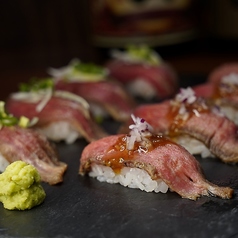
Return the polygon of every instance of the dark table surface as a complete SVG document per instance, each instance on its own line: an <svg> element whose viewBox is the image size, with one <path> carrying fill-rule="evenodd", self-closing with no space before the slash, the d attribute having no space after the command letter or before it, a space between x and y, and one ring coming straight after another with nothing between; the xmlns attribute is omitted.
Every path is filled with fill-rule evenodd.
<svg viewBox="0 0 238 238"><path fill-rule="evenodd" d="M183 237L238 237L238 199L237 195L238 189L238 167L235 165L227 165L215 159L207 158L205 159L197 158L201 164L207 179L216 184L225 186L229 186L235 189L235 193L233 198L229 200L224 200L212 197L203 197L195 201L182 198L174 192L169 192L165 194L148 193L135 189L126 188L120 185L114 185L100 182L93 178L78 176L79 161L80 153L86 144L84 140L80 140L71 145L66 145L62 143L57 144L60 154L60 159L69 165L62 184L55 186L43 185L45 189L47 196L43 204L28 211L11 211L5 210L0 204L0 237L119 237Z"/></svg>

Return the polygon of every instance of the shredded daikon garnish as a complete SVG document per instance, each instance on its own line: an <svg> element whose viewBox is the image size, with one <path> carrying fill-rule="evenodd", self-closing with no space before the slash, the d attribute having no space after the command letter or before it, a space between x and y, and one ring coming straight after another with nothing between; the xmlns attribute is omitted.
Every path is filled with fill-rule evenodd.
<svg viewBox="0 0 238 238"><path fill-rule="evenodd" d="M229 85L234 85L238 86L238 74L234 73L230 73L232 74L227 75L222 78L221 83Z"/></svg>
<svg viewBox="0 0 238 238"><path fill-rule="evenodd" d="M71 100L76 102L82 105L85 110L83 110L85 117L88 118L90 117L89 109L90 107L87 101L83 98L75 94L65 91L59 90L57 90L54 92L54 96L63 98Z"/></svg>
<svg viewBox="0 0 238 238"><path fill-rule="evenodd" d="M198 118L200 115L200 109L204 109L208 109L208 107L204 99L200 97L196 97L194 90L190 87L186 88L181 88L179 93L175 96L175 100L172 100L171 103L173 105L179 106L178 114L185 120L188 118L189 112L189 111L193 112ZM194 107L193 109L188 109L193 103ZM197 106L199 105L199 110ZM196 101L196 105L195 103Z"/></svg>
<svg viewBox="0 0 238 238"><path fill-rule="evenodd" d="M41 78L43 79L36 78L32 78L28 83L24 83L20 84L20 92L14 93L11 96L13 99L32 103L37 103L36 110L38 112L42 111L42 110L51 98L53 93L53 88L54 84L52 78Z"/></svg>
<svg viewBox="0 0 238 238"><path fill-rule="evenodd" d="M181 92L177 94L175 98L176 101L183 103L186 103L184 102L191 104L196 101L196 98L195 93L191 87L187 87L189 88L184 89L186 88L181 88L180 91Z"/></svg>
<svg viewBox="0 0 238 238"><path fill-rule="evenodd" d="M54 91L53 86L54 86L52 78L40 79L33 78L29 83L24 83L20 85L20 89L21 91L17 93L13 93L11 96L13 99L37 104L36 108L36 112L41 112L47 104L52 97L53 96L59 97L71 100L77 102L82 105L85 110L84 111L85 116L88 118L90 117L89 112L89 105L87 101L81 97L69 92L60 90Z"/></svg>
<svg viewBox="0 0 238 238"><path fill-rule="evenodd" d="M153 129L151 125L147 123L144 119L137 117L136 117L132 114L131 116L134 123L135 124L133 124L129 126L130 132L128 136L127 137L127 148L128 150L132 150L134 147L134 143L137 142L141 142L147 140L146 137L151 136L153 132Z"/></svg>
<svg viewBox="0 0 238 238"><path fill-rule="evenodd" d="M199 110L193 109L193 113L198 117L200 117L200 113L197 111Z"/></svg>
<svg viewBox="0 0 238 238"><path fill-rule="evenodd" d="M177 107L179 107L178 112L178 117L184 119L182 120L186 120L191 112L196 116L199 117L201 116L200 113L205 110L205 111L210 110L210 111L218 116L224 116L224 114L221 110L219 106L209 106L204 98L200 97L196 97L195 93L192 88L189 87L185 89L181 88L180 93L176 95L175 100L171 100L171 105Z"/></svg>
<svg viewBox="0 0 238 238"><path fill-rule="evenodd" d="M36 107L36 111L39 112L43 110L43 109L51 98L53 93L52 88L50 88L46 89L37 91L23 92L19 92L11 94L11 97L15 100L23 101L31 103L38 103Z"/></svg>
<svg viewBox="0 0 238 238"><path fill-rule="evenodd" d="M20 92L12 94L13 99L27 102L32 103L37 103L36 108L36 112L41 112L52 97L53 96L63 98L74 101L80 104L85 109L84 111L84 115L88 118L90 117L89 112L89 105L87 101L81 97L69 92L60 90L57 90L53 92L53 90L49 88L50 89L41 90L37 92Z"/></svg>
<svg viewBox="0 0 238 238"><path fill-rule="evenodd" d="M50 89L46 89L45 91L45 95L44 95L39 103L36 107L36 111L39 112L43 110L43 109L49 101L51 98L53 93L52 89L48 88Z"/></svg>
<svg viewBox="0 0 238 238"><path fill-rule="evenodd" d="M132 45L134 46L128 46L125 51L113 50L112 49L111 54L112 58L118 59L129 63L141 63L149 65L158 65L163 61L159 54L147 46L143 45L137 46Z"/></svg>
<svg viewBox="0 0 238 238"><path fill-rule="evenodd" d="M211 110L212 110L212 112L218 116L223 117L225 116L224 112L222 112L220 107L218 105L214 105L216 106L213 106Z"/></svg>
<svg viewBox="0 0 238 238"><path fill-rule="evenodd" d="M60 80L64 80L74 82L78 82L76 81L83 82L94 82L98 81L105 80L109 72L106 68L102 67L92 63L83 63L78 59L74 59L70 61L68 65L60 68L59 69L51 68L48 69L48 73L53 77L54 77L55 81Z"/></svg>

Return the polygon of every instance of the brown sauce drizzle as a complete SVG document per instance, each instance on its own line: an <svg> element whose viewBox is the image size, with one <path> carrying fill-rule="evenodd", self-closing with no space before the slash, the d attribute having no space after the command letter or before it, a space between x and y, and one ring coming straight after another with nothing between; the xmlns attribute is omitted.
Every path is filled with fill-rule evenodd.
<svg viewBox="0 0 238 238"><path fill-rule="evenodd" d="M167 115L167 120L172 123L170 123L168 134L171 137L173 137L179 134L178 133L179 128L183 126L186 122L189 119L193 116L197 114L198 117L200 115L198 114L209 112L210 109L209 108L201 98L197 98L197 100L193 103L192 104L184 102L185 103L179 103L175 102L175 104L171 106ZM179 112L180 108L183 104L185 108L185 112L180 114Z"/></svg>
<svg viewBox="0 0 238 238"><path fill-rule="evenodd" d="M167 144L174 144L174 142L173 142L164 136L160 135L153 135L149 137L145 137L147 138L141 142L135 142L133 150L128 150L126 145L127 137L128 135L124 135L126 136L119 137L116 143L109 148L106 154L106 155L103 156L102 160L104 161L104 165L107 166L111 167L115 173L120 173L121 169L125 167L125 163L133 160L136 155L141 154L147 153L160 146L164 146Z"/></svg>
<svg viewBox="0 0 238 238"><path fill-rule="evenodd" d="M214 99L216 99L228 97L233 95L237 95L238 93L238 85L236 84L229 84L221 82L217 82L219 83L216 83L214 89L212 97Z"/></svg>

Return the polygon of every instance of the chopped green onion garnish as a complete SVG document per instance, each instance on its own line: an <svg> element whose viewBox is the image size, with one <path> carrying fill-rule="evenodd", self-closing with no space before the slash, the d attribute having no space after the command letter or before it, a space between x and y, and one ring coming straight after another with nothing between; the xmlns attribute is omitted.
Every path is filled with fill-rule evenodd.
<svg viewBox="0 0 238 238"><path fill-rule="evenodd" d="M26 128L28 125L30 120L27 118L27 117L24 116L20 117L20 118L18 122L18 124L21 128L22 127Z"/></svg>
<svg viewBox="0 0 238 238"><path fill-rule="evenodd" d="M74 65L74 69L75 71L79 71L83 73L90 74L104 74L105 70L104 68L96 65L92 63L81 63L79 62Z"/></svg>
<svg viewBox="0 0 238 238"><path fill-rule="evenodd" d="M18 119L10 115L9 116L3 117L0 118L0 121L1 125L8 126L16 125L18 123Z"/></svg>
<svg viewBox="0 0 238 238"><path fill-rule="evenodd" d="M152 64L156 65L160 63L161 59L157 53L154 50L147 46L139 46L131 45L127 47L126 50L130 56L131 54L131 56L136 59L140 59L145 61L151 64Z"/></svg>
<svg viewBox="0 0 238 238"><path fill-rule="evenodd" d="M35 78L31 78L33 79L30 79L29 83L21 83L19 87L21 92L29 92L31 91L36 92L40 90L44 90L49 88L53 88L54 84L52 78L45 78L41 79Z"/></svg>
<svg viewBox="0 0 238 238"><path fill-rule="evenodd" d="M19 119L10 114L7 114L5 111L5 107L4 109L5 103L2 101L0 101L0 129L3 126L13 126L18 124L21 127L27 127L28 125L29 119L25 118L27 117L22 117Z"/></svg>
<svg viewBox="0 0 238 238"><path fill-rule="evenodd" d="M5 103L2 101L0 101L0 115L1 117L5 117L6 116L5 109Z"/></svg>

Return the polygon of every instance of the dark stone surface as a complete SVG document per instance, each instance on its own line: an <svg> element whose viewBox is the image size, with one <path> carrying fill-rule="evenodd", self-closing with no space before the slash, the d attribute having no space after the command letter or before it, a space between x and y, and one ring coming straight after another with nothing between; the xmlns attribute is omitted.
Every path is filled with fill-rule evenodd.
<svg viewBox="0 0 238 238"><path fill-rule="evenodd" d="M229 200L223 200L218 198L208 197L203 197L195 201L182 198L174 192L169 192L165 194L148 193L135 189L126 188L120 185L114 185L100 182L95 179L78 175L80 153L86 144L84 140L80 140L71 145L66 145L60 142L57 146L59 150L61 160L67 162L69 166L64 178L64 182L56 186L43 185L45 189L47 196L43 204L28 211L10 211L6 210L0 204L0 237L111 237L165 237L236 237L238 234L238 201L237 197L238 181L238 167L235 165L227 165L215 159L208 158L206 159L197 158L203 167L206 178L210 181L219 185L225 186L229 186L235 189L235 193L233 198Z"/></svg>

